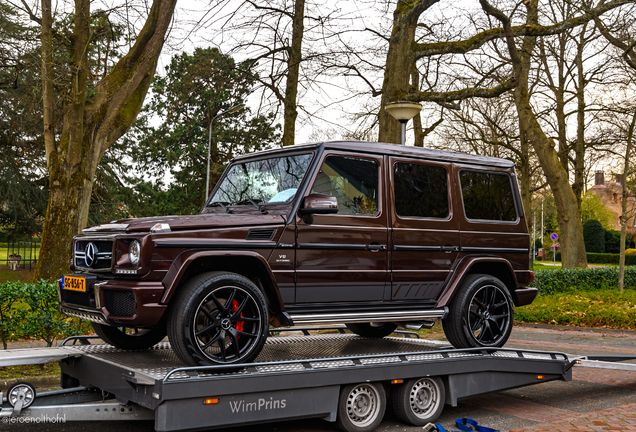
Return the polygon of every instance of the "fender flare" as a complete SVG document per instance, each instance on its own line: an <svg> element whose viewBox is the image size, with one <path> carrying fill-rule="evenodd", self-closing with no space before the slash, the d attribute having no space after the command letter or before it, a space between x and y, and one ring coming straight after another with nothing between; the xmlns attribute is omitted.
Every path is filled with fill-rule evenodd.
<svg viewBox="0 0 636 432"><path fill-rule="evenodd" d="M514 287L510 288L510 295L515 296L514 289L519 285L513 268L509 261L500 257L464 256L458 263L452 273L449 280L437 301L437 307L447 306L450 302L455 293L472 267L476 264L486 262L504 264L508 267L513 280Z"/></svg>
<svg viewBox="0 0 636 432"><path fill-rule="evenodd" d="M179 285L186 271L191 264L198 259L206 257L244 257L255 258L260 261L268 276L273 289L271 293L264 292L265 296L269 299L271 307L277 312L284 312L285 308L274 276L268 263L262 255L252 251L195 250L186 250L176 257L162 281L164 288L164 292L159 302L163 304L167 304Z"/></svg>

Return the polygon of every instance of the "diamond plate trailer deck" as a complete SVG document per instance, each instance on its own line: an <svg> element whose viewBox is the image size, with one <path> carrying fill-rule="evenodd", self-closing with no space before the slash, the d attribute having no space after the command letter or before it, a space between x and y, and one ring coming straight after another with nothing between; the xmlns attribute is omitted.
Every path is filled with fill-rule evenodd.
<svg viewBox="0 0 636 432"><path fill-rule="evenodd" d="M404 337L371 339L343 333L302 336L271 336L255 363L231 366L183 367L166 341L149 350L141 351L123 351L104 344L88 344L90 337L73 338L49 353L35 349L36 353L0 353L0 365L24 364L25 357L59 360L62 372L61 383L68 391L51 392L37 397L32 406L18 414L24 416L36 416L42 414L67 413L67 420L154 419L158 431L186 430L233 426L301 418L323 418L330 421L336 421L341 389L348 384L377 383L390 388L392 383L422 377L441 377L445 391L445 403L456 406L459 399L480 394L554 380L571 380L571 368L577 361L563 353L498 348L454 349L445 343ZM119 404L103 399L108 394L114 396ZM12 415L6 403L2 415ZM79 341L87 345L67 345Z"/></svg>

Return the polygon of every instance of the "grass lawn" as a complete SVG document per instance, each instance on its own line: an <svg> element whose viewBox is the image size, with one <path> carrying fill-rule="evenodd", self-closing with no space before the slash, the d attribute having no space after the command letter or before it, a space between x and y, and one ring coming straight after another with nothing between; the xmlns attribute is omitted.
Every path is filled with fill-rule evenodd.
<svg viewBox="0 0 636 432"><path fill-rule="evenodd" d="M515 308L515 319L520 322L589 327L621 329L636 329L636 290L629 289L620 294L617 289L554 294L537 297L531 305Z"/></svg>
<svg viewBox="0 0 636 432"><path fill-rule="evenodd" d="M9 281L15 281L27 283L31 283L34 275L34 266L31 270L19 268L15 271L10 270L9 267L0 263L0 283L5 283Z"/></svg>
<svg viewBox="0 0 636 432"><path fill-rule="evenodd" d="M57 362L49 363L42 365L28 365L4 367L0 368L0 380L16 378L19 379L24 379L42 376L60 375L60 368Z"/></svg>

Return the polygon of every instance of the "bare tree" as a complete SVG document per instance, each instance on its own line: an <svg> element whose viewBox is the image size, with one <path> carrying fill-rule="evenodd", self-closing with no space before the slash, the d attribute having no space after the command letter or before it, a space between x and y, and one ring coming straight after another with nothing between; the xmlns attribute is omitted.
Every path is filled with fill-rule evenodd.
<svg viewBox="0 0 636 432"><path fill-rule="evenodd" d="M41 7L42 74L44 114L44 138L50 183L48 207L42 235L42 244L35 276L36 280L57 278L67 270L71 255L71 240L86 224L95 171L106 150L129 129L139 112L155 71L157 63L172 17L176 0L154 1L148 13L147 19L133 46L95 86L93 92L88 57L89 48L92 41L90 0L76 0L74 6L74 23L69 45L69 56L68 67L72 72L70 81L64 84L69 90L68 99L64 106L60 137L55 135L53 55L52 40L54 36L51 0L42 0Z"/></svg>

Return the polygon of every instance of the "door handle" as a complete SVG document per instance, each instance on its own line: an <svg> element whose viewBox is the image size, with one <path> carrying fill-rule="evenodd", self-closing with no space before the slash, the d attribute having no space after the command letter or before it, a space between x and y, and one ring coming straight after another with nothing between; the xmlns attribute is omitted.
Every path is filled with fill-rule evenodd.
<svg viewBox="0 0 636 432"><path fill-rule="evenodd" d="M374 252L383 251L387 250L385 245L381 245L377 243L373 243L366 246L367 250Z"/></svg>
<svg viewBox="0 0 636 432"><path fill-rule="evenodd" d="M459 250L460 249L456 246L454 246L449 244L447 245L441 246L441 250L446 253L458 252Z"/></svg>

